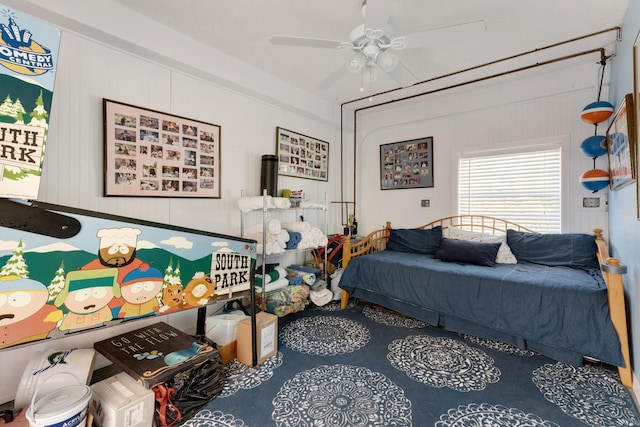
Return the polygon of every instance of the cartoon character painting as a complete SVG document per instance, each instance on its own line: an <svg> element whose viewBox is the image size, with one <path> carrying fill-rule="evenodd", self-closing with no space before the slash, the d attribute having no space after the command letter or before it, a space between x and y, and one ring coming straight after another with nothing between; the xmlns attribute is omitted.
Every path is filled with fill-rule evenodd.
<svg viewBox="0 0 640 427"><path fill-rule="evenodd" d="M56 307L47 303L49 294L45 285L35 280L14 275L0 276L0 348L36 340L45 339L63 317L63 312Z"/></svg>
<svg viewBox="0 0 640 427"><path fill-rule="evenodd" d="M112 310L108 305L114 298L120 297L120 289L117 279L118 269L114 268L107 269L71 271L67 274L64 287L53 303L58 307L64 306L68 311L59 327L61 331L75 332L80 330L98 327L113 319Z"/></svg>
<svg viewBox="0 0 640 427"><path fill-rule="evenodd" d="M139 267L144 262L136 257L137 238L141 233L140 229L129 227L121 227L123 228L99 229L96 235L100 238L98 254L98 258L81 267L82 270L106 268L118 268L118 281L121 285L124 277L131 271Z"/></svg>
<svg viewBox="0 0 640 427"><path fill-rule="evenodd" d="M184 294L182 286L180 284L176 284L168 283L162 291L162 296L161 300L163 305L160 308L160 312L165 313L184 308L185 304L183 298Z"/></svg>
<svg viewBox="0 0 640 427"><path fill-rule="evenodd" d="M163 280L163 275L159 270L144 262L140 267L128 273L124 278L121 284L121 296L125 301L121 307L118 314L118 318L128 319L151 315L159 310L159 303L156 297L162 290Z"/></svg>
<svg viewBox="0 0 640 427"><path fill-rule="evenodd" d="M214 300L217 296L215 293L215 283L210 277L203 274L199 274L194 277L187 285L184 290L184 298L187 305L194 307L203 306Z"/></svg>
<svg viewBox="0 0 640 427"><path fill-rule="evenodd" d="M112 323L205 306L216 300L216 283L223 283L218 277L246 277L246 283L231 284L223 290L231 295L231 288L242 290L249 286L249 279L256 248L234 239L160 226L151 223L119 221L89 212L84 215L76 210L61 209L66 217L77 217L82 226L77 233L65 238L10 228L0 223L0 349L36 341L60 338L71 333L86 333ZM222 253L228 258L230 253L246 258L243 262L222 264L218 259ZM48 215L58 210L53 208Z"/></svg>

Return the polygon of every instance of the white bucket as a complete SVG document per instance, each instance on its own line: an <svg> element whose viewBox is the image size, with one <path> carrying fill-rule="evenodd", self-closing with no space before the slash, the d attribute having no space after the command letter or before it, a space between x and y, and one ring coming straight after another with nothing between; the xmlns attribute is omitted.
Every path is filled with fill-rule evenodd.
<svg viewBox="0 0 640 427"><path fill-rule="evenodd" d="M29 405L36 389L43 396L50 392L69 385L75 385L80 380L85 384L89 383L93 370L95 353L95 349L77 349L61 350L53 349L34 353L23 373L14 401L14 409L21 410ZM71 374L73 375L59 375L63 373Z"/></svg>
<svg viewBox="0 0 640 427"><path fill-rule="evenodd" d="M88 404L92 394L90 387L82 384L64 387L45 395L45 396L36 400L39 389L34 393L31 404L26 412L26 418L28 419L30 427L86 427Z"/></svg>

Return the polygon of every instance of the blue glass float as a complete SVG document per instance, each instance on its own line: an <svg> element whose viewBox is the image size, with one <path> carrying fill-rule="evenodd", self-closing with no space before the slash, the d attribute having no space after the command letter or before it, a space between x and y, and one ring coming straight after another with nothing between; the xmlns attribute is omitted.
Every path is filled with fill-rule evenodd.
<svg viewBox="0 0 640 427"><path fill-rule="evenodd" d="M607 153L607 144L606 137L601 135L595 135L585 139L581 144L580 148L583 153L589 157L594 158L599 157Z"/></svg>
<svg viewBox="0 0 640 427"><path fill-rule="evenodd" d="M609 176L608 172L600 169L592 169L584 172L580 177L580 181L583 186L592 192L596 192L605 188L609 185Z"/></svg>
<svg viewBox="0 0 640 427"><path fill-rule="evenodd" d="M608 102L604 101L597 101L589 104L582 110L581 117L584 122L591 124L596 124L605 121L612 115L614 110L613 105Z"/></svg>

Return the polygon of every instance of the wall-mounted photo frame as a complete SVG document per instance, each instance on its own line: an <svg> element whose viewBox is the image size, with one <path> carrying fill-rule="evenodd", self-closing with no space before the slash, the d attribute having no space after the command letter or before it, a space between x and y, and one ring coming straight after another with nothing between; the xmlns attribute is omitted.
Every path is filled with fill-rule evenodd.
<svg viewBox="0 0 640 427"><path fill-rule="evenodd" d="M636 141L635 112L633 105L633 94L626 94L615 112L606 133L609 168L610 183L610 187L613 191L633 182L636 177L635 169Z"/></svg>
<svg viewBox="0 0 640 427"><path fill-rule="evenodd" d="M173 115L103 98L104 130L104 196L114 196L192 198L221 198L221 126Z"/></svg>
<svg viewBox="0 0 640 427"><path fill-rule="evenodd" d="M276 127L276 151L278 159L278 173L279 175L324 181L328 181L329 149L329 143L315 138L279 127Z"/></svg>
<svg viewBox="0 0 640 427"><path fill-rule="evenodd" d="M433 156L433 137L426 137L417 139L380 145L380 180L381 190L434 187L433 169L434 165Z"/></svg>
<svg viewBox="0 0 640 427"><path fill-rule="evenodd" d="M640 33L639 31L633 46L634 96L634 115L636 127L636 131L635 135L636 139L636 155L635 159L636 163L636 175L640 164L640 149L638 149L638 144L640 140L640 126L637 125L640 123ZM636 201L637 207L637 217L640 221L640 180L636 177L636 185L637 197Z"/></svg>

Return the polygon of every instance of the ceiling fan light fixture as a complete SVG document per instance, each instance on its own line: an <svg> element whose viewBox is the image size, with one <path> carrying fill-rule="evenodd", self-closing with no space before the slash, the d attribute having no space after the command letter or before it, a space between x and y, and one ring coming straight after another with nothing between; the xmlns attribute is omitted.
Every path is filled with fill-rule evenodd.
<svg viewBox="0 0 640 427"><path fill-rule="evenodd" d="M355 73L361 70L365 64L365 59L362 55L359 55L355 56L346 63L346 67L349 72Z"/></svg>
<svg viewBox="0 0 640 427"><path fill-rule="evenodd" d="M379 57L377 62L380 66L385 72L389 72L393 70L397 65L399 61L397 55L387 52L383 52Z"/></svg>
<svg viewBox="0 0 640 427"><path fill-rule="evenodd" d="M366 64L369 66L374 65L377 61L379 54L380 56L381 51L380 47L376 43L372 43L367 45L363 48L362 52L366 59Z"/></svg>
<svg viewBox="0 0 640 427"><path fill-rule="evenodd" d="M377 78L377 72L375 66L366 66L362 71L362 83L365 84L369 84L375 82Z"/></svg>

